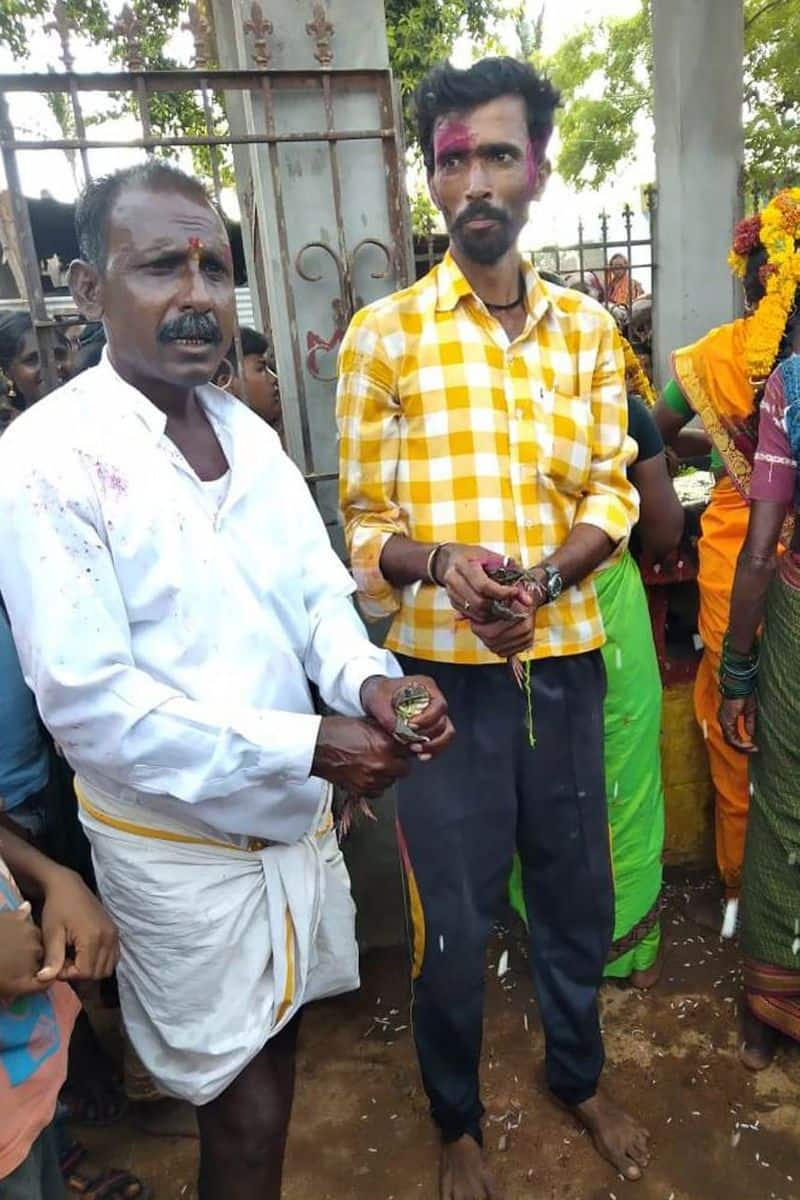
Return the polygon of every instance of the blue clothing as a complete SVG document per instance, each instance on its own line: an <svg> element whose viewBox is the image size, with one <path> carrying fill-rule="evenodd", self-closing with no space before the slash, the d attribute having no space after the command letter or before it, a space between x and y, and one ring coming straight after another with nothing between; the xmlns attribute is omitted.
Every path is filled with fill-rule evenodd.
<svg viewBox="0 0 800 1200"><path fill-rule="evenodd" d="M786 400L784 419L787 436L795 462L800 462L800 355L795 354L783 361L777 369L783 381ZM795 506L800 510L800 471L798 472L795 495Z"/></svg>
<svg viewBox="0 0 800 1200"><path fill-rule="evenodd" d="M0 810L10 811L43 788L48 781L49 769L48 748L39 723L33 695L25 683L8 621L4 613L0 610Z"/></svg>

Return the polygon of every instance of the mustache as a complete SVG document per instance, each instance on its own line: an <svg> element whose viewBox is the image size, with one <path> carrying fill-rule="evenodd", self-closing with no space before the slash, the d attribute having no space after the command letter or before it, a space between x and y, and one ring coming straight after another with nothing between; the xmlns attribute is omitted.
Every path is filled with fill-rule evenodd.
<svg viewBox="0 0 800 1200"><path fill-rule="evenodd" d="M454 224L455 229L461 228L467 223L473 220L492 220L506 225L509 220L508 215L502 210L494 207L484 201L477 201L470 205L459 215Z"/></svg>
<svg viewBox="0 0 800 1200"><path fill-rule="evenodd" d="M187 339L205 341L212 343L218 343L222 341L222 334L217 319L213 314L194 312L188 312L173 320L164 324L159 331L158 340L164 343Z"/></svg>

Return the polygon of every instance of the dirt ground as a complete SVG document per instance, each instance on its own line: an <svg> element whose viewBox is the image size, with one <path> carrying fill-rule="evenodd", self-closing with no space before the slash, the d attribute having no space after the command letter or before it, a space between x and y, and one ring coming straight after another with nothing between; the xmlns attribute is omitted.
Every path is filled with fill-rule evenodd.
<svg viewBox="0 0 800 1200"><path fill-rule="evenodd" d="M654 1160L643 1182L627 1184L596 1156L589 1140L548 1097L542 1075L543 1041L528 975L525 945L519 929L499 930L490 947L482 1080L487 1113L486 1144L508 1200L745 1200L800 1200L800 1048L784 1045L773 1067L755 1077L741 1068L736 1057L739 978L735 948L687 920L685 903L698 886L681 880L669 885L664 927L669 943L663 978L647 996L613 983L603 987L602 1001L610 1090L648 1126L653 1138ZM286 1165L285 1200L435 1200L437 1146L418 1077L409 1027L407 958L403 950L374 951L363 959L361 992L308 1009L301 1034L297 1094ZM133 1168L153 1185L156 1200L181 1200L195 1174L196 1142L144 1137L128 1119L113 1129L80 1133L102 1162ZM500 979L497 971L506 950L508 968Z"/></svg>

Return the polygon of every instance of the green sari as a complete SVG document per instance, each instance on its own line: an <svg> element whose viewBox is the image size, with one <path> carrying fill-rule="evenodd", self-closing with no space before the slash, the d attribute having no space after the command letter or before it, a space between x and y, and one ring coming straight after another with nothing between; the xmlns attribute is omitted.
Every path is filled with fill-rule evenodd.
<svg viewBox="0 0 800 1200"><path fill-rule="evenodd" d="M800 564L794 554L785 555L768 592L758 678L757 754L750 759L752 794L743 873L741 946L744 954L744 981L748 1007L761 1021L800 1042L800 803L798 799L798 773L800 766L797 729L800 712L797 683L800 666Z"/></svg>
<svg viewBox="0 0 800 1200"><path fill-rule="evenodd" d="M627 550L619 560L598 574L595 581L606 634L603 656L609 681L604 710L605 730L605 768L615 890L615 917L614 940L604 975L623 979L635 971L645 971L655 963L660 944L659 907L662 878L662 855L664 835L664 801L661 771L660 742L662 689L644 588L635 562ZM515 860L510 886L511 905L525 919L519 860Z"/></svg>

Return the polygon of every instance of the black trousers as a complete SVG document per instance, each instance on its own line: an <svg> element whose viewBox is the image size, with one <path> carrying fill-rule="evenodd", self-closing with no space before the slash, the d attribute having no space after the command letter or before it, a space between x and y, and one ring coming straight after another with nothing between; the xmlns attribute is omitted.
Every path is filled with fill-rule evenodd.
<svg viewBox="0 0 800 1200"><path fill-rule="evenodd" d="M579 1104L594 1095L604 1060L596 997L613 932L613 896L603 762L604 667L599 651L531 663L535 748L530 747L526 722L527 701L506 665L466 666L400 658L406 672L432 675L447 698L458 736L440 759L415 766L398 790L399 837L413 927L413 1028L419 1063L432 1114L446 1142L468 1133L480 1141L481 1103L479 1085L486 947L492 924L503 909L514 849L519 851L529 923L532 974L546 1040L546 1069L550 1090L567 1105Z"/></svg>

